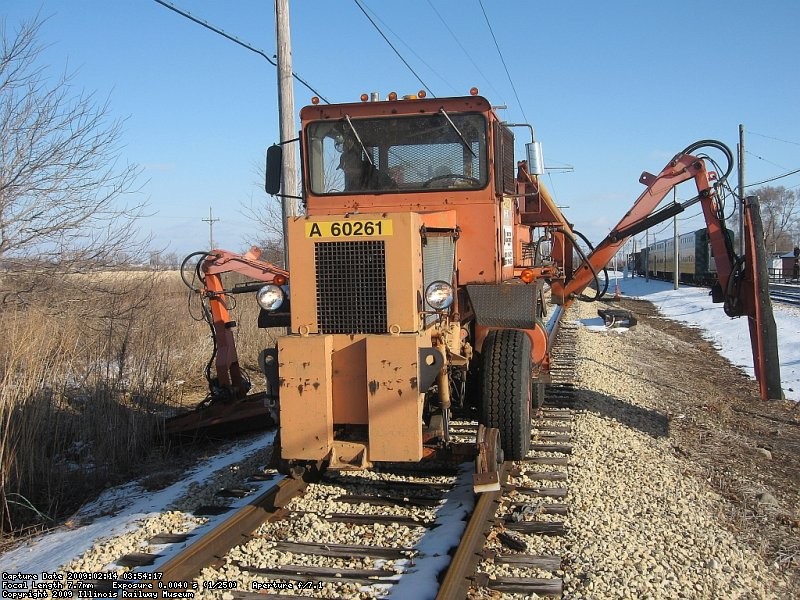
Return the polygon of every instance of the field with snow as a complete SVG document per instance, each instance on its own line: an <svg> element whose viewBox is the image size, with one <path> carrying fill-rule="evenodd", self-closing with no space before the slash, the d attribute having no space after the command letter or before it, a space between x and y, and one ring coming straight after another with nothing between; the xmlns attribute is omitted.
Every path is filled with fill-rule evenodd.
<svg viewBox="0 0 800 600"><path fill-rule="evenodd" d="M732 319L725 315L722 304L712 304L708 288L684 286L674 291L672 283L652 279L648 281L641 277L627 278L620 276L614 279L613 273L608 294L612 296L617 282L623 295L652 302L663 316L702 330L704 337L714 343L721 355L753 377L753 361L747 321L744 317ZM786 399L800 402L800 308L778 303L772 303L777 327L781 381Z"/></svg>

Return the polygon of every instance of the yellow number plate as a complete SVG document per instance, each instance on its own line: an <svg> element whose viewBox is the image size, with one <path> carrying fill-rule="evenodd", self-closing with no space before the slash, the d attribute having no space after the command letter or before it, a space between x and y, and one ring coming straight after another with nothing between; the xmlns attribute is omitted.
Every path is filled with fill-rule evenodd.
<svg viewBox="0 0 800 600"><path fill-rule="evenodd" d="M305 223L305 233L307 238L337 238L370 237L389 236L393 235L392 221L388 219L377 219L375 220L353 220L322 222L309 222Z"/></svg>

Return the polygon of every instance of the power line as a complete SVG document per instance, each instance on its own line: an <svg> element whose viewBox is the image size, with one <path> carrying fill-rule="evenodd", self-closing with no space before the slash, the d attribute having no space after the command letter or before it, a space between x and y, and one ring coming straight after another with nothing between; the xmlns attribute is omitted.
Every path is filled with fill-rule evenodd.
<svg viewBox="0 0 800 600"><path fill-rule="evenodd" d="M784 167L783 165L780 165L762 157L762 156L753 153L748 150L745 150L746 154L753 156L758 159L768 163L781 169L788 170L788 167Z"/></svg>
<svg viewBox="0 0 800 600"><path fill-rule="evenodd" d="M755 186L760 185L781 179L795 174L800 173L800 169L796 169L787 173L765 180L747 185L743 187L751 187Z"/></svg>
<svg viewBox="0 0 800 600"><path fill-rule="evenodd" d="M429 64L415 51L413 47L404 41L401 36L391 29L387 23L380 18L374 10L364 3L365 8L379 21L387 31L393 35L414 55L416 59L424 65L448 86L454 90L456 89L445 77Z"/></svg>
<svg viewBox="0 0 800 600"><path fill-rule="evenodd" d="M206 21L196 17L164 0L153 0L157 3L198 24L251 51L265 58L271 65L277 67L277 63L263 51L247 43L217 27L212 25ZM292 72L292 76L314 94L326 103L330 103L326 98L296 73Z"/></svg>
<svg viewBox="0 0 800 600"><path fill-rule="evenodd" d="M779 138L751 131L752 130L746 130L749 134L764 138L789 144L794 145L800 146L800 142L792 141Z"/></svg>
<svg viewBox="0 0 800 600"><path fill-rule="evenodd" d="M689 221L698 217L702 216L704 214L701 212L697 212L697 213L684 217L678 218L678 221L684 222L685 221Z"/></svg>
<svg viewBox="0 0 800 600"><path fill-rule="evenodd" d="M552 197L556 204L558 204L557 193L556 195L555 185L552 176L552 172L548 171L547 174L549 179L550 185L550 189Z"/></svg>
<svg viewBox="0 0 800 600"><path fill-rule="evenodd" d="M448 31L453 39L471 63L476 70L493 91L497 94L498 98L504 103L502 96L494 87L488 77L482 72L480 68L453 31L449 25L436 8L431 0L427 0L430 7Z"/></svg>
<svg viewBox="0 0 800 600"><path fill-rule="evenodd" d="M514 94L523 116L525 122L529 122L521 103L516 87L511 76L498 42L491 25L484 7L482 0L478 0L480 6L494 43L503 65L509 81L512 87Z"/></svg>
<svg viewBox="0 0 800 600"><path fill-rule="evenodd" d="M411 66L374 21L362 5L359 0L354 0L355 3L362 12L395 53L421 84L423 87L431 96L436 97L435 95Z"/></svg>
<svg viewBox="0 0 800 600"><path fill-rule="evenodd" d="M652 234L655 236L658 235L665 231L666 229L672 225L672 223L668 222L664 225L665 226L656 232Z"/></svg>

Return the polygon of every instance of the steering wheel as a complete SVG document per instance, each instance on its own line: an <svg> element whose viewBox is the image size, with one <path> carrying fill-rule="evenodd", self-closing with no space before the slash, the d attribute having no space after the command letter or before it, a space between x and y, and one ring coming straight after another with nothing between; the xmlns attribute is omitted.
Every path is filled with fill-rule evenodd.
<svg viewBox="0 0 800 600"><path fill-rule="evenodd" d="M467 181L476 185L480 183L480 181L474 177L463 175L450 173L433 177L429 179L423 183L422 187L427 188L433 183L440 180L452 179L459 180Z"/></svg>

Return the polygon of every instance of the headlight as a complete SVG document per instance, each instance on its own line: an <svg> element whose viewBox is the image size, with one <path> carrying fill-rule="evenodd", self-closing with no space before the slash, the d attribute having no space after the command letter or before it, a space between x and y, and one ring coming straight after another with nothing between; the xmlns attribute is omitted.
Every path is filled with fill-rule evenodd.
<svg viewBox="0 0 800 600"><path fill-rule="evenodd" d="M446 282L441 280L432 282L427 288L425 292L425 300L429 306L438 311L446 309L452 305L454 297L454 291L452 286Z"/></svg>
<svg viewBox="0 0 800 600"><path fill-rule="evenodd" d="M258 290L256 297L257 302L261 308L270 311L277 310L282 304L284 300L284 294L282 289L278 286L270 284L264 286Z"/></svg>

